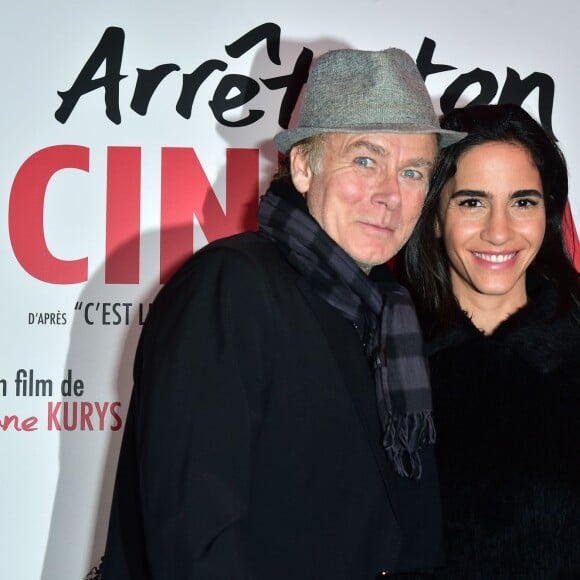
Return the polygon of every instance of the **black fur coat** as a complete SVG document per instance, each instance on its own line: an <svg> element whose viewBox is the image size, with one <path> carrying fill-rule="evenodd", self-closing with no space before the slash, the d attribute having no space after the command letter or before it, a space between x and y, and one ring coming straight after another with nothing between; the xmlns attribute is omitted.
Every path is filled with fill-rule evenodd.
<svg viewBox="0 0 580 580"><path fill-rule="evenodd" d="M448 567L437 578L471 580L540 580L580 578L580 328L577 308L570 314L553 320L558 308L558 294L549 283L536 281L528 304L499 326L492 335L486 336L476 329L465 315L459 314L452 329L429 344L437 438L437 452L441 485Z"/></svg>

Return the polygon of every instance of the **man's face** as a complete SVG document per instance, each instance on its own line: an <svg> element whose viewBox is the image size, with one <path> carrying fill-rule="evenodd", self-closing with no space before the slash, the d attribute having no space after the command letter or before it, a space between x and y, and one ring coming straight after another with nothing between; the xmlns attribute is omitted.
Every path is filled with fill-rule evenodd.
<svg viewBox="0 0 580 580"><path fill-rule="evenodd" d="M437 148L435 134L409 134L377 133L361 134L335 133L326 135L319 172L315 174L300 147L294 148L291 153L292 178L296 187L305 197L310 212L327 234L351 256L366 273L375 265L384 263L396 254L408 239L416 223L424 201L432 171Z"/></svg>

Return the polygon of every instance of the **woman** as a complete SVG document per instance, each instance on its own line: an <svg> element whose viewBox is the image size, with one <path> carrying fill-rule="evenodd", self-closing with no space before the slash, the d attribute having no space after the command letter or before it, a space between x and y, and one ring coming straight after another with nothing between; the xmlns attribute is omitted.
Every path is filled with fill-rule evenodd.
<svg viewBox="0 0 580 580"><path fill-rule="evenodd" d="M438 577L453 579L525 579L580 578L580 280L564 247L561 225L568 194L566 162L557 146L520 106L490 105L454 110L442 119L443 128L469 132L466 138L443 151L420 222L397 264L402 278L412 290L427 341L432 381L447 558L446 568Z"/></svg>

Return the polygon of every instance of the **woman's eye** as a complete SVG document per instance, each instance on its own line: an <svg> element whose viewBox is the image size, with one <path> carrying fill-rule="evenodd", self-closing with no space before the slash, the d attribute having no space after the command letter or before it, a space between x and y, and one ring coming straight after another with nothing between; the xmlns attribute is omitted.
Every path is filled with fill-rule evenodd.
<svg viewBox="0 0 580 580"><path fill-rule="evenodd" d="M458 204L460 207L473 208L483 207L481 200L474 198L469 198L461 201Z"/></svg>
<svg viewBox="0 0 580 580"><path fill-rule="evenodd" d="M521 199L519 199L515 202L516 207L523 208L529 208L538 205L538 203L536 200L525 198Z"/></svg>
<svg viewBox="0 0 580 580"><path fill-rule="evenodd" d="M358 157L354 160L356 164L362 167L370 167L372 166L374 162L371 158L367 157Z"/></svg>

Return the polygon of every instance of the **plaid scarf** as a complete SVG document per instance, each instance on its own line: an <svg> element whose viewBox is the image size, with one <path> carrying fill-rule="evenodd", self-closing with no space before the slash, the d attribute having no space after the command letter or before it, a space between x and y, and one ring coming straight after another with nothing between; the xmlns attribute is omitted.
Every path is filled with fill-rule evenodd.
<svg viewBox="0 0 580 580"><path fill-rule="evenodd" d="M389 459L400 476L415 479L421 478L422 468L419 451L436 440L431 407L431 395L427 364L423 351L423 344L414 306L407 290L396 282L386 266L376 267L368 277L347 253L331 239L309 213L304 199L292 186L275 182L261 199L258 211L259 234L275 242L290 263L311 285L318 295L350 321L357 330L374 374L379 416L384 435L383 446ZM377 270L383 279L374 281Z"/></svg>

